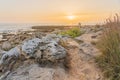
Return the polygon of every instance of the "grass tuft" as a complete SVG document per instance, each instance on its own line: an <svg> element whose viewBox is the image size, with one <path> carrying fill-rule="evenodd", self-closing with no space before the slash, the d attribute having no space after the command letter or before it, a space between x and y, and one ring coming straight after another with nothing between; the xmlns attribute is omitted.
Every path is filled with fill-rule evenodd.
<svg viewBox="0 0 120 80"><path fill-rule="evenodd" d="M119 19L117 14L115 18L114 16L114 21L113 21L109 19L106 24L107 29L105 29L104 34L101 38L101 39L98 43L97 45L100 50L101 50L103 54L99 57L96 58L96 62L97 61L99 66L102 70L104 74L104 76L110 80L120 80L120 24Z"/></svg>
<svg viewBox="0 0 120 80"><path fill-rule="evenodd" d="M72 28L72 29L61 32L60 34L65 36L69 36L73 38L80 36L83 32L79 29L81 28Z"/></svg>

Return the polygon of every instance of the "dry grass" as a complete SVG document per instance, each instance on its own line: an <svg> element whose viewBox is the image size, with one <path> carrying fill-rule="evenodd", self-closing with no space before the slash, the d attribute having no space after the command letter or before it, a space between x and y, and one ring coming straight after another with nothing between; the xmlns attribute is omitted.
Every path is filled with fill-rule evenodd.
<svg viewBox="0 0 120 80"><path fill-rule="evenodd" d="M108 29L105 29L104 34L98 44L98 48L102 51L103 54L95 60L98 62L98 63L101 69L102 69L105 76L106 77L110 80L120 80L120 24L119 17L116 13L116 17L115 15L114 20L108 19L106 24L106 28Z"/></svg>

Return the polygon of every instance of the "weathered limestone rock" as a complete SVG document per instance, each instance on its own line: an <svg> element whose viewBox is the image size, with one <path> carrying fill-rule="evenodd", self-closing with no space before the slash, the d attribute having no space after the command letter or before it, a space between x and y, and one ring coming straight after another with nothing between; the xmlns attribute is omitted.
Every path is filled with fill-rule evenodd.
<svg viewBox="0 0 120 80"><path fill-rule="evenodd" d="M27 67L21 67L19 68L15 71L8 75L6 79L4 80L53 80L53 75L55 71L54 69L50 68L42 68L35 64L33 64Z"/></svg>
<svg viewBox="0 0 120 80"><path fill-rule="evenodd" d="M21 51L20 50L18 46L14 48L13 48L10 50L5 52L5 50L2 57L0 61L0 65L3 64L8 63L6 62L7 58L11 58L14 57L12 58L17 57L19 56Z"/></svg>
<svg viewBox="0 0 120 80"><path fill-rule="evenodd" d="M12 47L11 43L7 41L2 44L2 49L7 51L11 49Z"/></svg>
<svg viewBox="0 0 120 80"><path fill-rule="evenodd" d="M39 38L40 39L47 34L40 32L35 32L33 33L32 34L34 38Z"/></svg>
<svg viewBox="0 0 120 80"><path fill-rule="evenodd" d="M59 40L63 37L61 35L51 34L47 34L46 36L42 38L44 42L47 42L45 43L53 41L59 42Z"/></svg>
<svg viewBox="0 0 120 80"><path fill-rule="evenodd" d="M55 62L53 61L65 58L66 54L66 50L61 46L58 44L58 42L60 38L60 36L56 37L58 36L53 34L52 35L48 35L42 38L43 39L35 38L31 39L24 42L22 42L24 43L20 45L14 48L13 48L10 50L4 53L1 59L1 64L2 64L4 63L6 58L15 57L19 57L21 54L24 55L25 58L29 58L33 57L39 59L39 60L42 59L49 60Z"/></svg>
<svg viewBox="0 0 120 80"><path fill-rule="evenodd" d="M41 62L42 54L43 53L39 50L38 49L35 53L34 58L35 56L35 61L39 63Z"/></svg>
<svg viewBox="0 0 120 80"><path fill-rule="evenodd" d="M29 40L23 43L22 47L22 51L26 53L24 54L27 54L29 56L33 56L34 52L38 49L37 48L39 45L41 41L42 40L38 38L34 38L34 39Z"/></svg>
<svg viewBox="0 0 120 80"><path fill-rule="evenodd" d="M59 44L54 41L53 41L45 46L47 46L48 47L44 50L43 54L43 58L44 57L49 60L54 61L60 59L65 58L66 54L66 52L64 48L62 46L58 45Z"/></svg>

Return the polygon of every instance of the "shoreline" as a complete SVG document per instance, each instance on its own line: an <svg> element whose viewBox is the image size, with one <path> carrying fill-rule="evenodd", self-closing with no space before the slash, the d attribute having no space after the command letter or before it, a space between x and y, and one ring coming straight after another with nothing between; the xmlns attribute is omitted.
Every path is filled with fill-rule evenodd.
<svg viewBox="0 0 120 80"><path fill-rule="evenodd" d="M0 43L6 41L8 41L8 37L9 38L12 36L23 34L33 34L37 32L49 33L53 32L57 33L61 31L70 29L74 27L78 27L82 30L85 31L83 30L88 30L88 31L92 29L93 28L94 29L96 27L101 27L101 25L93 25L95 26L91 25L81 25L83 26L79 25L70 25L72 26L68 25L43 25L39 26L41 25L34 26L36 25L32 26L33 25L29 26L20 26L16 28L15 27L15 26L10 28L10 26L8 29L1 32L1 30L5 29L6 28L0 29Z"/></svg>

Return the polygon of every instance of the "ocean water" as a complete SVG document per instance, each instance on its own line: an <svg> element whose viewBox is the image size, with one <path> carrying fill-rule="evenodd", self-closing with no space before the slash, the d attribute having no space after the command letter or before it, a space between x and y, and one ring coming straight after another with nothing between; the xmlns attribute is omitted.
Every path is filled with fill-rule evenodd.
<svg viewBox="0 0 120 80"><path fill-rule="evenodd" d="M11 32L24 31L31 30L31 27L35 25L38 25L36 24L0 24L0 33L7 33Z"/></svg>
<svg viewBox="0 0 120 80"><path fill-rule="evenodd" d="M33 29L31 27L36 25L38 24L0 24L0 40L3 40L3 33L11 34L15 34L21 31L29 31Z"/></svg>

